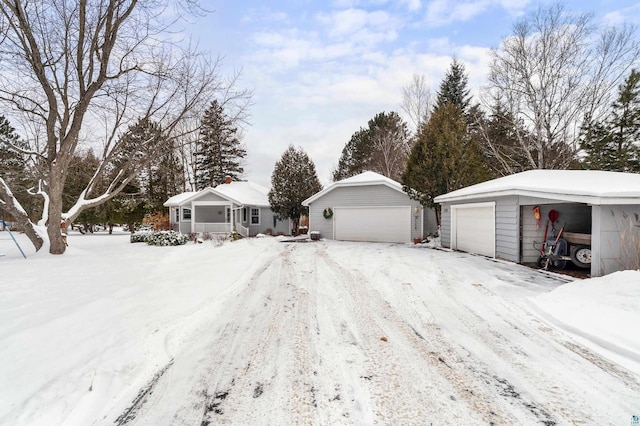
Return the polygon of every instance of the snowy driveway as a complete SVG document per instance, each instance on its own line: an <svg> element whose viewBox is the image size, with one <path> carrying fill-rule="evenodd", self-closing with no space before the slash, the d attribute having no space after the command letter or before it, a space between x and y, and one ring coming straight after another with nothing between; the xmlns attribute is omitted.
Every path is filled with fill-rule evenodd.
<svg viewBox="0 0 640 426"><path fill-rule="evenodd" d="M563 283L561 279L514 265L467 255L405 245L365 244L324 241L309 243L281 243L274 239L250 239L218 247L199 245L170 248L147 247L142 245L103 246L107 256L127 256L137 264L128 267L125 258L117 260L119 268L102 270L96 282L109 290L91 288L91 302L103 308L88 311L88 301L68 304L63 314L52 309L51 317L68 316L70 322L83 322L101 338L91 340L92 350L64 367L52 360L48 378L40 383L35 378L23 398L10 396L6 385L0 394L9 409L0 409L0 424L30 424L45 420L52 424L183 425L234 424L419 424L423 425L538 424L626 424L639 406L640 377L578 344L569 335L536 317L527 308L526 298L552 290ZM64 356L84 343L69 337L66 348L43 347ZM9 333L4 327L0 332L19 350L21 332ZM13 352L0 351L0 361L9 363ZM86 240L71 240L71 247L84 245ZM34 353L30 368L40 365ZM27 321L16 313L13 322ZM118 299L117 307L108 304L112 298Z"/></svg>

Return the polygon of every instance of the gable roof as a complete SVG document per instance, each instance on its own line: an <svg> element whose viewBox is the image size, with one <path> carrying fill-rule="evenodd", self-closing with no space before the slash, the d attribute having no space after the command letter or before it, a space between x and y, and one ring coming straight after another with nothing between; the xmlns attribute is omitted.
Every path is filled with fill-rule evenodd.
<svg viewBox="0 0 640 426"><path fill-rule="evenodd" d="M335 182L302 202L303 206L307 206L314 201L320 198L329 192L337 188L344 187L366 186L375 185L383 185L400 192L404 194L401 184L387 177L372 171L366 171L357 175Z"/></svg>
<svg viewBox="0 0 640 426"><path fill-rule="evenodd" d="M469 200L491 197L517 195L536 197L568 202L579 202L597 205L608 204L640 204L640 174L590 170L531 170L477 184L435 197L434 201L438 203Z"/></svg>
<svg viewBox="0 0 640 426"><path fill-rule="evenodd" d="M163 205L166 207L172 207L179 206L197 199L206 193L212 193L225 199L237 205L243 205L261 207L269 207L268 194L269 190L261 185L251 182L233 182L218 185L214 188L208 187L196 192L186 192L170 197Z"/></svg>
<svg viewBox="0 0 640 426"><path fill-rule="evenodd" d="M173 207L178 206L187 199L193 196L194 195L198 193L196 192L185 192L172 196L162 204L166 207Z"/></svg>
<svg viewBox="0 0 640 426"><path fill-rule="evenodd" d="M266 207L270 206L268 198L269 189L255 183L246 181L233 181L235 182L221 184L215 187L214 192L240 205L246 205Z"/></svg>

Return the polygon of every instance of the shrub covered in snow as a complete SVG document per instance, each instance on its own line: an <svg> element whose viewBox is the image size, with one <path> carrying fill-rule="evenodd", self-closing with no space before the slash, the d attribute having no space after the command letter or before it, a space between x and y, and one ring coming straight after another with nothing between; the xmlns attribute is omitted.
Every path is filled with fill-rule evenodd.
<svg viewBox="0 0 640 426"><path fill-rule="evenodd" d="M162 246L171 246L184 245L190 238L175 231L159 231L157 232L137 232L131 235L130 239L131 243L141 242L145 242L149 245Z"/></svg>
<svg viewBox="0 0 640 426"><path fill-rule="evenodd" d="M163 246L172 246L183 245L187 243L189 239L188 236L179 233L175 231L161 231L150 234L145 240L148 245Z"/></svg>
<svg viewBox="0 0 640 426"><path fill-rule="evenodd" d="M142 242L146 242L147 237L148 237L153 233L150 231L138 231L130 235L130 242L133 243Z"/></svg>

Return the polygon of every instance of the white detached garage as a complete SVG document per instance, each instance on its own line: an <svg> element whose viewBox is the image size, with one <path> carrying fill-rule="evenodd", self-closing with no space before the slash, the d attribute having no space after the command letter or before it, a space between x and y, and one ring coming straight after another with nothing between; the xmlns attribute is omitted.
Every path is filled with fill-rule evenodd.
<svg viewBox="0 0 640 426"><path fill-rule="evenodd" d="M309 206L309 222L310 230L320 232L322 238L350 241L384 242L405 243L417 239L421 239L436 229L435 214L432 209L424 209L417 201L411 200L403 190L401 184L375 172L367 172L336 182L304 201L302 205Z"/></svg>

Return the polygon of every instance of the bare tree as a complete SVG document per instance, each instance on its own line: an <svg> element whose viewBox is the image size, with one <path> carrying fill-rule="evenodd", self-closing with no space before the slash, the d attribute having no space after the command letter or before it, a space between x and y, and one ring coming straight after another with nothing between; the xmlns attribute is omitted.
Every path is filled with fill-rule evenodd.
<svg viewBox="0 0 640 426"><path fill-rule="evenodd" d="M432 93L425 80L425 75L413 74L412 81L402 88L402 97L401 108L409 117L414 127L416 134L422 125L429 120L429 116L432 109L433 99Z"/></svg>
<svg viewBox="0 0 640 426"><path fill-rule="evenodd" d="M489 77L490 105L500 104L506 108L507 115L515 120L513 128L523 158L527 158L526 168L567 168L575 158L580 124L585 116L592 116L609 104L609 96L613 89L637 62L640 49L633 27L609 28L602 31L593 23L590 15L569 13L559 4L545 9L541 8L514 24L512 35L503 40L502 46L492 52L493 59Z"/></svg>
<svg viewBox="0 0 640 426"><path fill-rule="evenodd" d="M137 152L129 158L137 160L122 163L122 135L130 124L146 119L161 123L168 137L176 137L187 131L180 124L200 113L204 105L217 95L236 94L219 76L220 60L199 52L194 48L175 41L175 32L169 31L179 19L173 12L200 11L195 0L82 0L69 2L49 0L0 0L0 102L35 129L29 152L43 167L42 195L49 201L45 213L51 254L61 254L66 250L59 231L61 218L73 219L84 209L103 203L118 194L153 157L155 148L150 141L142 141ZM101 160L90 182L73 207L65 214L62 210L62 194L70 162L76 149L83 144L95 145L101 143ZM106 190L95 196L95 184L106 176L111 177ZM43 141L34 136L41 130L46 136Z"/></svg>
<svg viewBox="0 0 640 426"><path fill-rule="evenodd" d="M411 149L409 133L406 124L397 113L391 112L387 114L377 114L372 121L374 126L370 126L369 137L371 138L372 150L372 154L370 164L372 170L378 171L385 176L398 181L401 176Z"/></svg>

